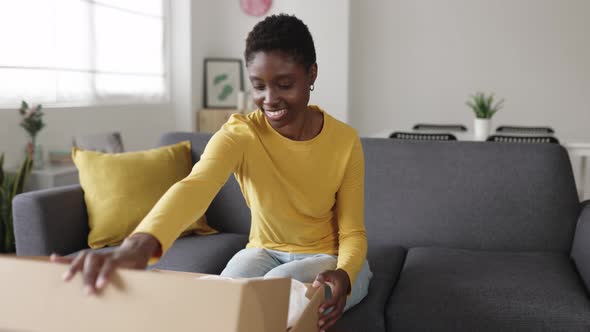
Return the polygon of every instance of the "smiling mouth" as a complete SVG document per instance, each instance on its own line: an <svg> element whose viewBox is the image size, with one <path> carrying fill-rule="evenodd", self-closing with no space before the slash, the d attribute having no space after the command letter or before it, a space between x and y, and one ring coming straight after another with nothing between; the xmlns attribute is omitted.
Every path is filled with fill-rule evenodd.
<svg viewBox="0 0 590 332"><path fill-rule="evenodd" d="M264 110L265 115L270 119L273 120L279 120L284 117L287 113L287 109L285 108L281 109L273 110Z"/></svg>

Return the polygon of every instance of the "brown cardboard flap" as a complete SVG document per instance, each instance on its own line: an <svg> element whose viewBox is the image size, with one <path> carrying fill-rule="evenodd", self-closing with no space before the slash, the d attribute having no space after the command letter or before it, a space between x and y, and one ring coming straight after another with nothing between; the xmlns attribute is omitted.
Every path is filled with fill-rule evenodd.
<svg viewBox="0 0 590 332"><path fill-rule="evenodd" d="M252 282L247 290L244 297L245 300L242 306L246 310L241 313L242 317L257 317L253 320L258 320L262 324L267 324L262 320L276 319L282 322L287 320L288 313L277 315L276 309L263 315L265 316L257 316L260 312L251 313L246 309L250 307L256 307L256 303L260 303L264 302L264 305L259 305L259 307L267 307L269 302L271 306L276 305L288 307L288 297L278 296L279 292L275 293L270 287L257 287L257 282ZM318 311L321 304L325 303L325 284L317 288L313 288L310 284L306 284L308 289L306 295L310 302L295 325L287 331L292 332L318 332L317 324L320 316ZM154 269L151 271L172 274L187 277L196 278L209 275L197 273ZM260 325L256 331L263 331L266 326ZM254 281L259 279L249 279ZM286 300L286 304L282 303Z"/></svg>
<svg viewBox="0 0 590 332"><path fill-rule="evenodd" d="M82 279L79 274L69 283L63 282L61 276L66 269L65 265L29 260L1 257L0 262L0 274L2 278L0 293L4 300L0 304L0 330L37 332L44 331L74 332L135 331L153 332L172 331L248 331L273 332L285 330L290 279L273 279L253 282L246 280L231 282L216 280L198 280L179 275L120 269L113 276L111 284L98 296L85 296L82 291ZM266 294L247 304L254 307L244 311L242 298L251 288ZM265 314L264 324L250 323L255 320L246 318L244 314L250 315L256 319L262 317L260 311L278 317L269 320Z"/></svg>
<svg viewBox="0 0 590 332"><path fill-rule="evenodd" d="M148 271L155 272L159 272L168 274L172 274L185 277L196 278L207 276L211 276L211 274L196 273L192 272L178 271L169 270L157 269L152 269Z"/></svg>
<svg viewBox="0 0 590 332"><path fill-rule="evenodd" d="M240 321L246 323L238 328L240 332L264 331L285 331L287 327L290 285L291 280L287 278L287 294L284 293L284 283L267 282L273 280L285 280L283 279L252 279L243 290L244 291L241 304Z"/></svg>
<svg viewBox="0 0 590 332"><path fill-rule="evenodd" d="M308 285L308 291L306 295L310 300L310 302L295 325L288 332L314 332L318 331L318 321L320 316L319 309L320 305L325 302L325 285L320 286L316 289Z"/></svg>

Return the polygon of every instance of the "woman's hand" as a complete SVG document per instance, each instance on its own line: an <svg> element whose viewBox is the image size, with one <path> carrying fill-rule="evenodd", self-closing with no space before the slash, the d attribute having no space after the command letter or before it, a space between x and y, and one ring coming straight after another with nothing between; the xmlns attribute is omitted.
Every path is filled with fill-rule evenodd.
<svg viewBox="0 0 590 332"><path fill-rule="evenodd" d="M150 258L160 250L160 245L158 240L150 234L138 233L124 240L123 244L113 252L105 253L101 253L91 250L85 250L79 253L75 258L63 257L55 254L51 255L51 261L57 263L65 263L70 264L69 269L64 273L63 278L65 281L69 281L79 272L83 274L84 292L89 295L93 294L104 288L107 284L113 271L118 268L145 269Z"/></svg>
<svg viewBox="0 0 590 332"><path fill-rule="evenodd" d="M335 324L337 320L341 317L346 304L347 296L351 288L351 284L347 272L341 269L330 270L320 273L316 278L312 285L312 286L317 288L322 284L327 284L331 289L332 296L327 302L320 306L320 314L323 314L328 308L332 308L332 311L320 318L318 325L320 332L324 332Z"/></svg>

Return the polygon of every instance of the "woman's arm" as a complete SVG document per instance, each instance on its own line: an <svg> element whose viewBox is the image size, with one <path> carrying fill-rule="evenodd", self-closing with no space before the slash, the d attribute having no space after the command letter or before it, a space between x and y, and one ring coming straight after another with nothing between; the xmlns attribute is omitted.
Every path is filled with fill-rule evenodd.
<svg viewBox="0 0 590 332"><path fill-rule="evenodd" d="M337 267L346 271L350 279L351 285L354 283L357 275L361 269L367 253L367 240L364 222L364 160L361 142L357 136L350 155L340 189L337 193L336 200L336 206L339 234L339 250Z"/></svg>
<svg viewBox="0 0 590 332"><path fill-rule="evenodd" d="M122 245L112 252L104 253L88 250L81 252L75 258L61 257L52 254L52 261L59 263L69 263L70 267L63 276L66 281L70 281L77 272L82 273L86 292L92 294L106 286L113 271L121 267L140 269L145 268L151 258L160 257L172 244L181 232L204 213L215 196L232 172L239 168L242 161L247 141L247 125L235 123L240 120L232 118L222 129L213 136L207 145L200 161L196 163L191 172L188 176L171 187L151 210L130 236L126 238Z"/></svg>
<svg viewBox="0 0 590 332"><path fill-rule="evenodd" d="M357 136L347 162L343 179L336 196L336 209L339 233L339 250L336 270L326 271L319 274L313 284L314 288L323 283L330 284L333 296L320 307L320 313L325 312L328 308L332 308L331 312L321 317L317 324L321 332L332 327L341 316L346 304L347 296L350 292L357 276L366 258L367 248L367 241L364 224L364 159L360 140Z"/></svg>
<svg viewBox="0 0 590 332"><path fill-rule="evenodd" d="M205 213L209 205L228 178L230 174L238 168L243 158L246 141L242 135L223 129L213 136L207 145L199 162L197 162L188 176L174 185L168 190L134 231L133 233L146 233L155 236L161 245L162 254L166 252L179 235L192 223Z"/></svg>

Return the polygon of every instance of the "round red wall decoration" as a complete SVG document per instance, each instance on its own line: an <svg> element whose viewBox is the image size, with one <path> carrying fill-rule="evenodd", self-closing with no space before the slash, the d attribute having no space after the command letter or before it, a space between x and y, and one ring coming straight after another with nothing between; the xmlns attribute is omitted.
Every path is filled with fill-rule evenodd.
<svg viewBox="0 0 590 332"><path fill-rule="evenodd" d="M272 0L240 0L241 7L243 11L249 15L254 16L262 16L267 13L270 8L272 4Z"/></svg>

